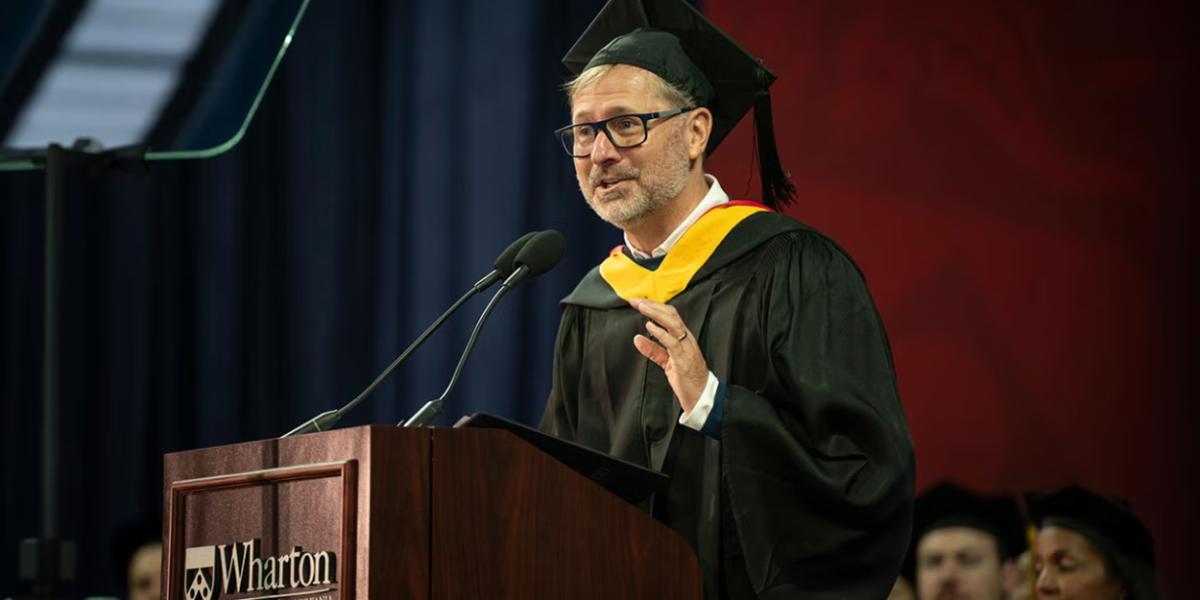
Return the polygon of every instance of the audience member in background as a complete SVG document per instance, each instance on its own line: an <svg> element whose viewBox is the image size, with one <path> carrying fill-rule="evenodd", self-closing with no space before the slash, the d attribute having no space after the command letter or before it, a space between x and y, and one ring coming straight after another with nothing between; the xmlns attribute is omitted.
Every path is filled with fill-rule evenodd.
<svg viewBox="0 0 1200 600"><path fill-rule="evenodd" d="M160 586L162 554L160 521L152 520L128 527L119 533L113 545L114 549L113 555L119 581L127 587L128 600L158 600L161 596Z"/></svg>
<svg viewBox="0 0 1200 600"><path fill-rule="evenodd" d="M968 600L994 600L1007 599L1023 585L1027 585L1016 564L1016 558L1027 549L1024 522L1015 498L978 495L952 483L942 482L916 499L912 543L904 574L914 578L918 599L923 600L950 598Z"/></svg>
<svg viewBox="0 0 1200 600"><path fill-rule="evenodd" d="M1032 494L1026 497L1030 517L1039 529L1033 553L1039 598L1118 600L1154 600L1160 598L1154 574L1153 540L1149 531L1124 502L1112 500L1077 486L1070 486L1050 494Z"/></svg>
<svg viewBox="0 0 1200 600"><path fill-rule="evenodd" d="M891 591L886 600L915 600L915 593L911 583L904 575L900 575L896 580Z"/></svg>
<svg viewBox="0 0 1200 600"><path fill-rule="evenodd" d="M1010 591L1008 600L1032 600L1036 597L1034 591L1035 587L1035 583L1032 560L1032 553L1029 549L1019 555L1016 560L1016 564L1019 572L1020 584L1016 586ZM1035 535L1036 530L1031 527L1028 531L1027 538L1032 544L1032 536Z"/></svg>

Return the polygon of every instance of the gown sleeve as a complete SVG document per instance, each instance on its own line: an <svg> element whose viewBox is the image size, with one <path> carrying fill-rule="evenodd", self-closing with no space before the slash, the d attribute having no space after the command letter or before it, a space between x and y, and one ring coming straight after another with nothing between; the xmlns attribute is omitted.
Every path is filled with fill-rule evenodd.
<svg viewBox="0 0 1200 600"><path fill-rule="evenodd" d="M893 584L909 541L915 467L913 451L896 385L891 354L884 329L859 270L837 246L817 233L788 236L772 260L762 262L757 273L759 325L764 333L762 351L770 366L760 389L749 389L732 380L727 387L722 422L722 471L749 578L760 598L884 598Z"/></svg>

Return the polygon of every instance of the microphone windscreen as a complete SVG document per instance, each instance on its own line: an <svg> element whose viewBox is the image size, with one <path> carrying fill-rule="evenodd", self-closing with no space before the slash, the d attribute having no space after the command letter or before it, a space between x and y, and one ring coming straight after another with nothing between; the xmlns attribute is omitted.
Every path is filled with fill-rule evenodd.
<svg viewBox="0 0 1200 600"><path fill-rule="evenodd" d="M538 232L534 231L525 234L511 243L496 259L494 263L495 270L505 277L509 276L515 268L514 263L515 259L519 253Z"/></svg>
<svg viewBox="0 0 1200 600"><path fill-rule="evenodd" d="M552 268L560 261L565 251L565 240L561 233L553 229L537 232L518 253L513 262L514 267L525 266L529 267L529 276L534 277L538 276Z"/></svg>

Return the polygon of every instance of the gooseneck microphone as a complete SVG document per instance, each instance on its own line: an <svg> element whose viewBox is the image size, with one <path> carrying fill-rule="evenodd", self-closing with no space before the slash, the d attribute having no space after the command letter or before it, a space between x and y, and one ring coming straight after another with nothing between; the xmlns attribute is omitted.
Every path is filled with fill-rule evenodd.
<svg viewBox="0 0 1200 600"><path fill-rule="evenodd" d="M444 312L428 327L386 368L382 371L370 385L351 401L339 409L322 412L283 435L282 438L331 429L346 414L353 409L367 397L418 347L435 331L440 327L449 316L458 310L460 306L472 297L500 281L510 279L515 272L514 267L523 250L538 232L529 232L512 242L495 260L493 270L482 278L469 290Z"/></svg>
<svg viewBox="0 0 1200 600"><path fill-rule="evenodd" d="M440 414L445 400L460 379L467 360L476 343L483 324L487 319L498 302L510 289L523 280L536 277L551 269L560 261L565 249L565 239L557 230L546 230L537 233L518 253L513 262L515 268L494 295L484 309L469 337L468 341L446 388L439 397L426 403L411 418L399 424L405 427L425 426L429 424Z"/></svg>

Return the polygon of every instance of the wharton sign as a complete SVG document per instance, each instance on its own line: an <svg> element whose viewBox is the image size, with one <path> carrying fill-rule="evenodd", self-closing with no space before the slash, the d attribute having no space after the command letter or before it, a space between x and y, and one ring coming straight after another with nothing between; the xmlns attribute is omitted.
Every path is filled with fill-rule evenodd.
<svg viewBox="0 0 1200 600"><path fill-rule="evenodd" d="M337 597L337 556L333 551L306 552L299 546L293 547L291 551L277 556L262 556L260 539L252 539L239 543L186 548L185 552L183 589L186 600L210 600L235 596L240 600L287 598L309 598L332 599Z"/></svg>
<svg viewBox="0 0 1200 600"><path fill-rule="evenodd" d="M187 451L166 456L165 463L167 509L164 530L163 598L171 600L352 600L357 596L355 583L357 512L357 460L351 459L281 466L223 474L212 472L232 465L258 466L243 457L249 446L244 444L199 451ZM271 462L281 460L273 456L264 457Z"/></svg>

